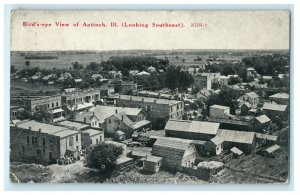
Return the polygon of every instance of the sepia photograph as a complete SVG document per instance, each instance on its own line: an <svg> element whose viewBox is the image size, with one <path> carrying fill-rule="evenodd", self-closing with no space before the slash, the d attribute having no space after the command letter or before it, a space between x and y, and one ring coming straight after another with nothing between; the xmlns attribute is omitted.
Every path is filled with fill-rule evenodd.
<svg viewBox="0 0 300 195"><path fill-rule="evenodd" d="M152 11L56 10L19 10L11 11L10 30L10 101L9 147L9 183L83 183L114 184L290 184L290 166L290 67L291 14L289 10L224 10L172 11L168 10Z"/></svg>

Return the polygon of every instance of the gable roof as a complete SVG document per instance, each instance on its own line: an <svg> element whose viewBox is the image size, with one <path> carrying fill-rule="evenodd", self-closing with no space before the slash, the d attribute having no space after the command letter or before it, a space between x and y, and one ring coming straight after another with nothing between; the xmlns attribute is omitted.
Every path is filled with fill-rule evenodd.
<svg viewBox="0 0 300 195"><path fill-rule="evenodd" d="M235 147L231 148L230 151L234 153L239 155L243 154L243 152L237 148Z"/></svg>
<svg viewBox="0 0 300 195"><path fill-rule="evenodd" d="M287 107L287 105L276 104L268 103L267 102L265 103L264 104L262 108L263 110L267 110L280 111L285 111Z"/></svg>
<svg viewBox="0 0 300 195"><path fill-rule="evenodd" d="M252 144L253 142L255 137L255 133L253 132L237 131L231 130L227 130L221 129L218 135L218 136L222 137L226 142L232 142L239 143Z"/></svg>
<svg viewBox="0 0 300 195"><path fill-rule="evenodd" d="M120 95L115 98L119 99L118 98L122 100L129 100L143 102L143 101L146 102L150 103L150 102L152 103L153 101L153 104L155 99L156 101L156 103L159 104L163 104L172 105L182 102L182 101L175 100L171 100L158 98L145 97L139 96L121 95Z"/></svg>
<svg viewBox="0 0 300 195"><path fill-rule="evenodd" d="M210 141L216 145L218 145L224 142L224 139L223 138L219 136L215 136L215 137L210 140Z"/></svg>
<svg viewBox="0 0 300 195"><path fill-rule="evenodd" d="M178 120L169 120L166 125L165 128L165 130L178 131L185 132L200 133L205 134L216 135L219 128L219 123L210 122L198 121Z"/></svg>
<svg viewBox="0 0 300 195"><path fill-rule="evenodd" d="M220 105L215 105L217 104L210 106L210 108L215 108L224 110L229 109L229 107Z"/></svg>
<svg viewBox="0 0 300 195"><path fill-rule="evenodd" d="M254 92L250 92L245 94L247 95L247 96L253 99L261 97L259 95Z"/></svg>
<svg viewBox="0 0 300 195"><path fill-rule="evenodd" d="M269 96L271 98L285 99L289 99L289 94L282 92L284 93L279 93Z"/></svg>
<svg viewBox="0 0 300 195"><path fill-rule="evenodd" d="M266 115L262 115L260 116L255 118L257 121L263 124L263 123L267 123L267 122L271 121Z"/></svg>
<svg viewBox="0 0 300 195"><path fill-rule="evenodd" d="M123 113L120 113L112 115L114 116L124 123L125 124L130 127L130 126L134 124L134 122L130 119ZM108 118L110 118L109 116Z"/></svg>
<svg viewBox="0 0 300 195"><path fill-rule="evenodd" d="M190 141L182 139L177 138L163 137L159 137L161 138L157 138L157 139L153 146L152 151L152 155L163 157L167 157L174 158L180 160L183 158L184 154L189 147L193 145L190 144Z"/></svg>

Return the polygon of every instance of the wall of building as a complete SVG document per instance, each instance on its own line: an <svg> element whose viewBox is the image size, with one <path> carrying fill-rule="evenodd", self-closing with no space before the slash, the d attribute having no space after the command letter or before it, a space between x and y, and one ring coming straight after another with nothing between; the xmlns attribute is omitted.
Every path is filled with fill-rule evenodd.
<svg viewBox="0 0 300 195"><path fill-rule="evenodd" d="M214 135L206 134L190 132L179 131L175 131L166 129L165 130L166 137L171 137L187 139L197 140L208 141L214 137L216 136Z"/></svg>
<svg viewBox="0 0 300 195"><path fill-rule="evenodd" d="M131 133L132 135L132 129L130 128L121 121L121 120L114 116L112 116L108 118L105 121L106 124L105 133L110 136L113 136L116 131L120 130L124 132L129 136Z"/></svg>
<svg viewBox="0 0 300 195"><path fill-rule="evenodd" d="M161 161L157 162L153 162L145 160L143 163L143 169L150 172L154 173L158 172L161 165Z"/></svg>
<svg viewBox="0 0 300 195"><path fill-rule="evenodd" d="M210 117L217 118L227 118L229 117L225 115L225 113L229 114L230 110L229 108L224 110L225 109L213 108L215 107L210 107Z"/></svg>
<svg viewBox="0 0 300 195"><path fill-rule="evenodd" d="M10 160L22 161L26 162L47 164L52 162L60 157L60 141L59 137L58 137L44 133L40 133L37 131L32 131L27 129L23 129L16 127L10 127L10 149L11 147L10 156ZM52 155L52 159L48 158Z"/></svg>
<svg viewBox="0 0 300 195"><path fill-rule="evenodd" d="M76 151L76 150L79 151L81 150L82 143L81 145L81 135L79 131L74 135L68 136L60 139L60 157L66 156L65 155L67 150ZM76 132L75 130L74 132Z"/></svg>

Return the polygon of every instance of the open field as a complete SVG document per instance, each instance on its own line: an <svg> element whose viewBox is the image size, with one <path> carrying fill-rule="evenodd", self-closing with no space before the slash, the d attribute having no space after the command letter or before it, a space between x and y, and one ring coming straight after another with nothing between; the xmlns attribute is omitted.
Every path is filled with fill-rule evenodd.
<svg viewBox="0 0 300 195"><path fill-rule="evenodd" d="M28 94L28 93L33 95L35 94L39 95L46 94L54 94L58 92L60 92L60 88L56 86L43 85L39 83L35 82L35 83L28 82L24 82L19 80L11 80L10 83L11 96L18 95L24 93Z"/></svg>

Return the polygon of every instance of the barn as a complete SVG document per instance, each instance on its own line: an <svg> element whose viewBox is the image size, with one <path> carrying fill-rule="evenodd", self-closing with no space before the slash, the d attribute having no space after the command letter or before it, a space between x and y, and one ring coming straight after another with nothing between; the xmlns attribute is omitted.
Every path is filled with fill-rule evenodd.
<svg viewBox="0 0 300 195"><path fill-rule="evenodd" d="M195 147L191 144L191 141L177 138L162 137L157 139L153 146L152 151L152 155L154 156L158 156L163 158L161 166L166 169L173 170L181 170L181 166L188 167L193 167L195 162L196 156L196 151Z"/></svg>

